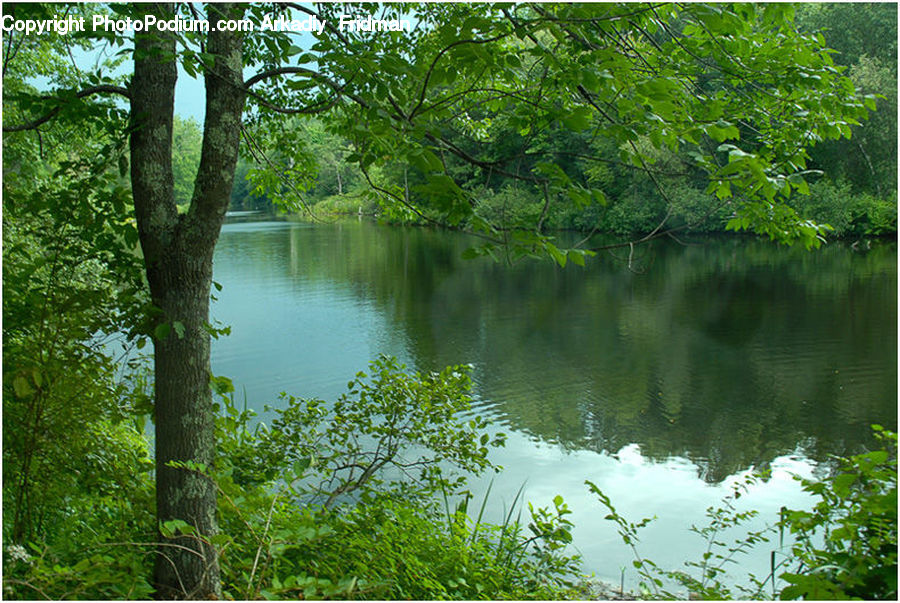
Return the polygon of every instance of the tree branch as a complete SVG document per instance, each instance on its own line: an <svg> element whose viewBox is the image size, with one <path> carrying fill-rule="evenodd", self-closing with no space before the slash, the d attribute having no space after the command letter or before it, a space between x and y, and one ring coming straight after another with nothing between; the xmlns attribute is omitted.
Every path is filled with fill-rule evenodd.
<svg viewBox="0 0 900 603"><path fill-rule="evenodd" d="M75 94L75 97L81 99L96 94L117 94L131 100L131 92L126 88L118 86L108 85L98 85L86 88ZM3 132L13 132L33 130L48 122L52 119L64 108L64 104L60 104L41 117L33 121L18 125L12 126L3 126ZM49 96L41 97L42 100L59 100L64 103L66 101L58 97Z"/></svg>
<svg viewBox="0 0 900 603"><path fill-rule="evenodd" d="M351 99L364 108L368 108L369 104L362 98L357 95L349 93L345 91L345 85L341 85L330 78L314 70L298 66L283 66L258 73L244 82L244 87L249 95L250 94L255 98L259 99L260 97L250 91L251 87L265 80L283 75L294 74L304 75L316 81L326 84L336 94L338 98L345 96ZM305 112L304 110L280 109L270 105L269 108L281 112Z"/></svg>
<svg viewBox="0 0 900 603"><path fill-rule="evenodd" d="M476 44L485 44L500 40L510 35L510 32L482 40L468 39L455 41L447 46L437 53L429 67L422 85L417 105L411 111L409 115L410 120L414 117L424 103L426 97L428 84L439 59L445 54L453 48L467 43Z"/></svg>

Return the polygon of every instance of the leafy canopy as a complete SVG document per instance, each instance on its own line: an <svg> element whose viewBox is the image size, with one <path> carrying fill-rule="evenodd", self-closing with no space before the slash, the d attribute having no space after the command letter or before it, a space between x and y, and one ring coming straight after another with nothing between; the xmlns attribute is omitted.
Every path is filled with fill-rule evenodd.
<svg viewBox="0 0 900 603"><path fill-rule="evenodd" d="M794 8L780 4L516 4L425 4L301 6L247 5L244 16L257 26L244 39L245 80L248 95L244 137L256 153L275 146L282 162L263 165L251 178L278 193L275 201L302 204L303 189L312 185L313 162L302 138L284 115L327 113L329 129L352 143L345 160L359 165L386 207L435 223L469 227L489 240L482 254L503 243L522 255L549 255L559 263L584 261L590 242L578 250L559 249L545 232L549 214L567 206L583 207L606 204L606 187L587 179L572 159L591 164L619 164L654 175L658 151L677 152L706 178L708 194L719 200L712 211L727 210L730 229L755 231L779 241L817 246L829 227L803 219L785 202L793 192L808 193L808 148L823 140L845 138L874 105L874 98L860 98L817 33L803 33L793 24ZM479 215L474 209L478 183L499 177L527 184L542 192L541 209L503 224ZM204 33L178 32L177 59L189 75L207 72L212 57L203 51ZM260 30L264 18L298 18L310 15L326 23L325 31L310 45L293 32ZM54 99L20 98L26 114L37 116L55 108L89 104L72 82L61 82ZM398 184L372 182L371 170L399 160L419 171L415 200ZM337 27L341 15L407 20L414 25L413 31L369 32ZM132 52L129 39L112 33L90 31L73 36L82 43L99 37L126 57ZM99 70L80 79L95 94L116 89L120 81ZM546 142L569 132L589 141L607 140L603 153L583 144L562 149ZM175 10L186 19L204 15L200 8L181 4ZM125 5L108 5L118 17L130 16L132 8ZM653 236L666 233L664 219Z"/></svg>

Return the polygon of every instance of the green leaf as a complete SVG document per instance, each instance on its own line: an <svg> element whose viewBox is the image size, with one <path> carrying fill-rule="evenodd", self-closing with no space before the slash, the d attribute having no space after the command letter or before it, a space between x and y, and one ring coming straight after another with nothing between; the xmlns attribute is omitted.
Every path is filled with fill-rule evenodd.
<svg viewBox="0 0 900 603"><path fill-rule="evenodd" d="M580 131L588 128L591 122L592 112L590 108L584 107L577 107L571 112L562 118L564 125L569 129L575 131Z"/></svg>
<svg viewBox="0 0 900 603"><path fill-rule="evenodd" d="M409 158L418 169L423 172L442 171L443 169L443 164L438 156L428 149L420 149L410 154Z"/></svg>
<svg viewBox="0 0 900 603"><path fill-rule="evenodd" d="M164 341L168 336L171 330L171 325L168 323L161 323L155 327L154 332L154 338L159 341Z"/></svg>
<svg viewBox="0 0 900 603"><path fill-rule="evenodd" d="M844 496L849 492L850 486L856 482L857 476L849 473L845 473L835 477L832 482L832 486L836 494Z"/></svg>
<svg viewBox="0 0 900 603"><path fill-rule="evenodd" d="M720 120L714 124L710 124L705 127L705 131L710 137L719 142L722 142L729 139L739 139L740 134L738 128L732 124L723 120Z"/></svg>
<svg viewBox="0 0 900 603"><path fill-rule="evenodd" d="M575 264L579 266L585 266L585 257L590 253L584 250L574 249L570 249L567 253L568 260Z"/></svg>
<svg viewBox="0 0 900 603"><path fill-rule="evenodd" d="M166 538L172 538L180 534L190 535L196 533L196 528L184 521L179 519L165 521L160 523L159 529L162 536Z"/></svg>
<svg viewBox="0 0 900 603"><path fill-rule="evenodd" d="M567 254L560 250L550 242L545 243L545 248L548 253L561 267L565 267L567 259Z"/></svg>
<svg viewBox="0 0 900 603"><path fill-rule="evenodd" d="M581 73L581 85L588 91L596 93L601 90L601 83L599 79L592 69L584 69Z"/></svg>
<svg viewBox="0 0 900 603"><path fill-rule="evenodd" d="M212 376L210 382L211 387L214 393L221 395L224 395L235 391L234 385L230 378L223 376Z"/></svg>
<svg viewBox="0 0 900 603"><path fill-rule="evenodd" d="M24 376L21 375L14 378L13 382L13 386L16 396L20 398L24 398L34 393L34 391Z"/></svg>
<svg viewBox="0 0 900 603"><path fill-rule="evenodd" d="M808 195L809 193L809 187L806 181L801 175L797 174L791 174L788 178L788 180L801 194Z"/></svg>
<svg viewBox="0 0 900 603"><path fill-rule="evenodd" d="M224 533L218 533L209 538L209 539L212 544L218 546L225 546L230 544L233 542L233 538L229 535Z"/></svg>
<svg viewBox="0 0 900 603"><path fill-rule="evenodd" d="M883 450L876 450L862 455L867 461L874 465L879 465L884 464L888 460L889 456L888 452Z"/></svg>
<svg viewBox="0 0 900 603"><path fill-rule="evenodd" d="M596 189L592 189L591 194L593 201L601 206L605 207L607 204L607 198L605 194L602 190Z"/></svg>
<svg viewBox="0 0 900 603"><path fill-rule="evenodd" d="M583 189L577 188L569 188L566 192L577 208L582 208L587 207L591 202L591 195Z"/></svg>
<svg viewBox="0 0 900 603"><path fill-rule="evenodd" d="M313 459L310 458L306 458L295 461L292 466L292 471L296 477L301 477L306 471L310 466Z"/></svg>

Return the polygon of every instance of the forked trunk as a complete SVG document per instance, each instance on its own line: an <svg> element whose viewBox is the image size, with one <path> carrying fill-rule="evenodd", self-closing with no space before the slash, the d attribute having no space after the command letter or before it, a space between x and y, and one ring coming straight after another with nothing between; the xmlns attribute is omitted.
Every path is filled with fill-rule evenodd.
<svg viewBox="0 0 900 603"><path fill-rule="evenodd" d="M157 515L160 524L179 519L193 528L177 538L160 538L154 577L158 599L221 598L220 574L217 553L209 539L217 533L215 484L198 465L212 470L215 459L214 416L210 386L210 337L207 331L213 253L231 193L237 156L244 99L242 74L241 33L211 31L207 39L206 114L201 159L189 212L180 215L175 204L172 165L172 130L176 68L176 41L170 33L151 31L135 34L135 67L132 88L131 174L135 211L153 304L161 311L155 338L155 387ZM172 18L174 8L172 4L140 5L163 21ZM209 5L216 18L240 18L240 11L230 4ZM172 463L194 463L192 467L172 467Z"/></svg>

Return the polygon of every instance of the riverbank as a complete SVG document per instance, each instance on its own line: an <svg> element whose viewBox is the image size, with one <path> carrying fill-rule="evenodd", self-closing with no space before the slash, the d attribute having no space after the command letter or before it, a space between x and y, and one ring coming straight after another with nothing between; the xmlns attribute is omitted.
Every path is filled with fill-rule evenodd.
<svg viewBox="0 0 900 603"><path fill-rule="evenodd" d="M680 185L667 193L667 199L656 197L641 199L630 197L604 206L594 205L580 209L563 206L557 211L550 212L543 224L547 230L586 233L597 233L638 238L656 230L665 221L666 228L676 228L680 234L734 234L726 228L731 212L727 204L710 212L711 200L703 191ZM854 193L846 183L833 183L823 180L810 186L810 195L795 195L790 203L799 216L830 225L827 238L856 240L877 237L897 237L897 199L881 199L865 193ZM492 193L487 190L477 203L475 213L501 230L511 224L537 224L545 204L535 193L511 192ZM335 216L377 216L389 224L430 223L413 214L383 215L374 195L363 192L329 196L311 205L313 211ZM433 218L441 223L441 215L434 212Z"/></svg>

